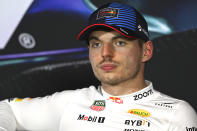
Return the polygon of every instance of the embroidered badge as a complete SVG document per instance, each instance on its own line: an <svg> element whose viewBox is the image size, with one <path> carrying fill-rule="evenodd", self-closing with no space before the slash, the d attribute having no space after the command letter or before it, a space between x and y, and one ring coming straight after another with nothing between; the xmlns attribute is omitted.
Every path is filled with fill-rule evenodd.
<svg viewBox="0 0 197 131"><path fill-rule="evenodd" d="M91 105L91 109L96 111L100 111L104 110L105 106L105 100L95 100L93 104Z"/></svg>
<svg viewBox="0 0 197 131"><path fill-rule="evenodd" d="M111 8L105 8L101 10L100 10L97 15L97 19L108 17L110 17L117 18L118 16L119 9Z"/></svg>

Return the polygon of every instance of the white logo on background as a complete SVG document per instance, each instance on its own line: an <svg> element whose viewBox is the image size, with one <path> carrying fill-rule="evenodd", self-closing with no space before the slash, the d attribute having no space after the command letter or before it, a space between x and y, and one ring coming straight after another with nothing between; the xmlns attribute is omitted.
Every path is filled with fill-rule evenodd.
<svg viewBox="0 0 197 131"><path fill-rule="evenodd" d="M141 33L141 30L148 38L148 32L144 29L143 29L141 25L138 25L138 29Z"/></svg>
<svg viewBox="0 0 197 131"><path fill-rule="evenodd" d="M128 32L121 28L120 29L121 31L128 35Z"/></svg>
<svg viewBox="0 0 197 131"><path fill-rule="evenodd" d="M27 49L31 49L35 47L36 43L35 39L34 38L31 34L26 33L22 33L20 34L18 39L21 46Z"/></svg>

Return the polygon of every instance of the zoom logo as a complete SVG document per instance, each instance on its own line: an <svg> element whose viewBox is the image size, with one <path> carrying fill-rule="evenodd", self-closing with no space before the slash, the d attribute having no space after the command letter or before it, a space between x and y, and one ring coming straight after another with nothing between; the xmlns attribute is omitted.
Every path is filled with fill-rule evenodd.
<svg viewBox="0 0 197 131"><path fill-rule="evenodd" d="M139 100L152 94L153 94L153 90L151 89L146 92L141 93L133 96L134 98L134 100Z"/></svg>

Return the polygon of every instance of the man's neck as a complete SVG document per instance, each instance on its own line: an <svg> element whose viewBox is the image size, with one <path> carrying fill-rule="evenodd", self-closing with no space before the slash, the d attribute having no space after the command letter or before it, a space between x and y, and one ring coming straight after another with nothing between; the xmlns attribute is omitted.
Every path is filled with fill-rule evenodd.
<svg viewBox="0 0 197 131"><path fill-rule="evenodd" d="M116 96L118 96L130 94L138 91L146 87L147 85L144 79L135 79L131 80L125 81L119 84L115 85L111 85L103 83L102 82L102 87L104 90L106 92L111 95Z"/></svg>

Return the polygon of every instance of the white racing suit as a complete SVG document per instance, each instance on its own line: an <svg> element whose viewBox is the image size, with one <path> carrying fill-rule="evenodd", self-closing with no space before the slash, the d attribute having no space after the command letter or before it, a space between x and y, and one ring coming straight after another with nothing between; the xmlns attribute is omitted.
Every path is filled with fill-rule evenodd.
<svg viewBox="0 0 197 131"><path fill-rule="evenodd" d="M17 130L40 131L197 131L197 116L194 110L187 102L170 97L159 92L154 90L151 82L147 82L149 85L145 88L141 90L131 94L122 96L112 96L108 94L101 87L95 88L93 85L88 88L79 89L71 91L65 91L53 94L53 95L40 98L36 98L32 99L29 98L21 99L16 98L12 100L3 101L9 104L13 112L16 122L16 126Z"/></svg>

